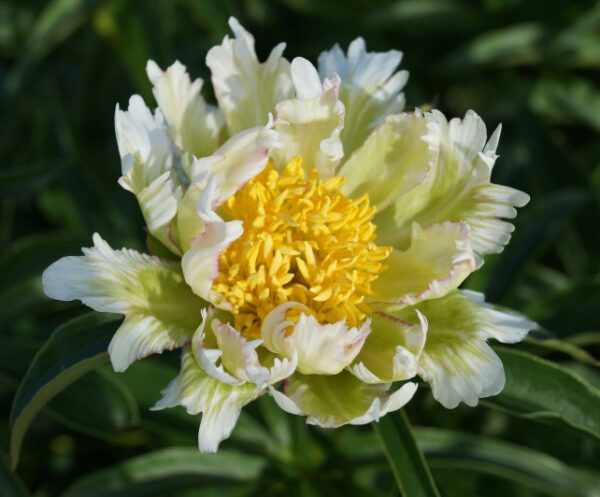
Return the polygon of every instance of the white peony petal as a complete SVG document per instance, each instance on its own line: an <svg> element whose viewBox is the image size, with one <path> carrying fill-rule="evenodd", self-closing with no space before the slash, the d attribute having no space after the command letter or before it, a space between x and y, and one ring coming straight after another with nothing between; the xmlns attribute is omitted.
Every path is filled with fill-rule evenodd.
<svg viewBox="0 0 600 497"><path fill-rule="evenodd" d="M204 231L191 241L191 248L183 254L181 263L185 280L192 289L195 294L210 302L217 307L228 310L232 307L219 293L212 290L212 282L219 276L219 254L243 234L242 221L234 221L224 222L218 219L206 223Z"/></svg>
<svg viewBox="0 0 600 497"><path fill-rule="evenodd" d="M212 109L207 106L201 94L203 82L200 78L192 82L185 68L179 61L175 61L166 71L162 71L154 61L149 60L146 67L146 71L153 86L153 93L163 116L168 124L177 146L189 154L200 157L210 155L218 147L220 131L223 125L223 119L218 110Z"/></svg>
<svg viewBox="0 0 600 497"><path fill-rule="evenodd" d="M395 71L402 60L402 53L395 50L384 52L367 52L363 38L357 38L350 45L346 56L337 44L330 51L321 53L318 60L319 74L324 78L330 78L337 74L341 79L340 98L346 109L346 124L341 136L345 153L349 154L361 145L370 133L380 124L387 115L401 112L404 108L405 98L401 91L408 78L408 71Z"/></svg>
<svg viewBox="0 0 600 497"><path fill-rule="evenodd" d="M199 433L199 448L201 452L216 452L221 441L229 437L237 421L242 407L258 397L262 394L254 384L248 383L236 386L223 383L210 376L199 366L188 347L183 350L181 371L179 375L163 392L163 398L151 409L156 410L182 405L190 415L202 413L202 417Z"/></svg>
<svg viewBox="0 0 600 497"><path fill-rule="evenodd" d="M339 174L347 179L342 189L347 196L356 198L368 193L370 202L379 212L401 196L425 181L430 168L434 166L438 156L438 145L435 136L419 112L413 114L402 114L390 116L367 139L361 147L357 149L341 168Z"/></svg>
<svg viewBox="0 0 600 497"><path fill-rule="evenodd" d="M418 311L419 324L408 323L386 313L375 313L371 315L373 331L369 336L353 364L346 369L362 381L369 383L381 383L412 379L417 373L418 361L425 343L428 323L425 317Z"/></svg>
<svg viewBox="0 0 600 497"><path fill-rule="evenodd" d="M275 129L280 133L283 145L281 149L274 152L273 157L278 166L283 166L297 156L302 156L304 169L309 174L315 167L323 179L333 176L336 168L343 155L340 133L344 125L344 106L338 98L339 78L325 81L321 84L316 70L306 59L294 59L292 66L292 75L296 91L296 98L280 102L276 107Z"/></svg>
<svg viewBox="0 0 600 497"><path fill-rule="evenodd" d="M206 62L211 71L213 85L220 108L223 112L231 134L256 126L261 126L266 124L277 103L291 97L293 93L289 62L281 56L286 44L279 44L272 51L267 61L259 64L254 47L254 38L239 23L235 18L230 18L229 24L235 36L234 40L226 36L221 45L212 48L207 54Z"/></svg>
<svg viewBox="0 0 600 497"><path fill-rule="evenodd" d="M390 266L373 284L374 296L370 298L372 305L385 308L412 305L422 300L441 297L461 284L464 280L476 267L470 244L470 230L466 223L445 222L423 229L417 223L413 224L410 247L404 251L394 250L385 263Z"/></svg>
<svg viewBox="0 0 600 497"><path fill-rule="evenodd" d="M293 307L305 308L302 304L291 302L280 306L270 313L264 321L261 332L265 347L269 350L284 357L290 359L297 353L298 371L304 374L318 374L333 375L338 373L355 359L371 330L369 319L359 328L348 328L343 321L332 324L320 324L314 316L301 313L296 324L284 320L286 311ZM290 325L294 325L293 329L290 334L286 330Z"/></svg>
<svg viewBox="0 0 600 497"><path fill-rule="evenodd" d="M509 240L514 227L502 218L515 218L516 212L515 207L523 207L530 200L527 194L506 186L492 184L490 180L493 165L497 157L495 151L499 140L500 128L496 130L486 145L486 128L480 117L472 111L467 112L463 120L453 119L449 121L438 110L424 115L429 128L436 131L439 139L439 155L425 182L400 197L393 206L378 214L373 220L378 227L378 243L403 249L409 244L412 223L417 222L424 227L445 221L468 222L472 233L472 247L479 267L485 254L501 252Z"/></svg>
<svg viewBox="0 0 600 497"><path fill-rule="evenodd" d="M43 283L46 294L52 298L65 301L77 299L97 311L125 314L125 319L110 344L109 352L115 371L123 371L134 361L148 355L179 347L189 342L201 318L201 310L206 304L192 293L184 281L179 265L127 249L114 250L96 233L93 238L94 247L83 249L84 256L63 257L47 268L43 275Z"/></svg>
<svg viewBox="0 0 600 497"><path fill-rule="evenodd" d="M153 116L139 95L135 95L130 98L128 111L120 111L118 104L115 113L115 128L122 167L122 175L118 182L122 187L136 195L149 231L175 253L179 254L180 250L173 240L171 234L171 221L176 215L178 203L182 196L181 186L173 167L177 159L173 154L173 145L159 115Z"/></svg>
<svg viewBox="0 0 600 497"><path fill-rule="evenodd" d="M442 298L421 302L414 308L409 308L393 313L396 318L411 321L415 308L427 317L429 324L427 339L418 363L419 375L431 385L434 398L447 408L455 408L461 401L470 406L475 406L480 398L498 394L504 386L504 371L500 360L486 342L490 337L505 343L512 343L522 340L535 324L517 313L497 311L483 301L483 296L475 292L466 292L454 291Z"/></svg>
<svg viewBox="0 0 600 497"><path fill-rule="evenodd" d="M363 383L346 371L333 376L305 375L296 373L286 382L284 392L270 388L271 393L280 408L292 414L308 416L307 423L327 428L337 427L346 424L364 424L378 420L387 413L402 407L411 399L415 392L417 387L416 383L406 383L398 390L390 394L389 390L389 384L381 384L375 385Z"/></svg>

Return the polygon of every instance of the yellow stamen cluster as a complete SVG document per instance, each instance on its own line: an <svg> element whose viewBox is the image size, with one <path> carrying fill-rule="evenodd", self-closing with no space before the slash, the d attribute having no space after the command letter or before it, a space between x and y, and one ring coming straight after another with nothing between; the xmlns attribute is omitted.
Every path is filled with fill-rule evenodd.
<svg viewBox="0 0 600 497"><path fill-rule="evenodd" d="M280 173L269 163L265 169L228 200L223 207L226 218L243 220L244 234L219 255L220 274L213 284L213 289L225 296L232 305L236 328L247 337L259 337L262 322L268 313L280 304L291 301L304 303L321 323L332 323L344 319L349 326L358 326L369 311L365 296L372 295L371 284L386 267L380 262L389 257L391 247L378 247L375 243L375 225L370 222L375 211L366 195L354 200L346 198L339 189L344 181L342 176L320 181L316 170L312 172L309 179L305 180L301 157L296 157Z"/></svg>

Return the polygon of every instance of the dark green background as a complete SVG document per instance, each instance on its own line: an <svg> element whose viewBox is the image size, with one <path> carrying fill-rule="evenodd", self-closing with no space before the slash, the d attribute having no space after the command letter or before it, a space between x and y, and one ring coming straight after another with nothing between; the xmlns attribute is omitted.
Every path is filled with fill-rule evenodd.
<svg viewBox="0 0 600 497"><path fill-rule="evenodd" d="M0 2L0 417L0 446L7 453L10 402L33 354L57 325L84 311L79 305L47 301L41 292L40 271L60 256L77 253L96 230L115 247L144 248L144 227L134 197L115 183L121 171L113 127L114 105L126 106L130 94L139 93L154 106L144 64L149 57L165 67L178 58L193 76L205 79L205 95L212 100L205 53L228 32L227 17L234 15L255 35L259 58L264 59L277 41L287 41L287 58L301 55L315 61L319 53L338 41L344 49L355 36L364 36L370 50L403 50L402 68L410 70L406 108L435 106L451 117L463 115L470 107L481 115L491 131L501 121L503 131L493 180L527 191L533 200L518 216L514 238L503 254L489 257L483 268L468 280L467 287L484 291L489 300L515 308L541 324L538 338L553 333L597 357L600 335L600 3L581 1L487 0L482 2L429 0L418 1L301 0L199 1L54 0ZM169 355L151 361L147 375L125 375L124 397L141 406L141 423L118 418L118 410L92 395L62 396L35 421L25 442L18 473L34 496L55 496L82 475L154 449L178 445L195 446L197 419L147 413L145 408L157 399L177 358ZM304 427L299 419L285 416L277 421L288 437L291 456L273 461L253 484L259 495L396 495L393 480L376 446L371 460L350 463L329 432ZM562 426L549 427L484 406L447 411L434 403L427 388L422 388L407 411L414 425L450 428L503 439L538 449L575 467L594 468L600 463L598 444ZM526 496L552 495L501 473L491 476L466 465L460 468L431 464L443 495ZM569 356L532 342L519 346L578 370L598 386L598 369L574 363ZM248 418L275 424L267 399L248 410ZM342 428L336 437L371 436L370 428ZM160 491L157 495L209 495L201 484L196 491ZM252 450L236 437L223 447ZM116 381L124 380L107 369L101 374Z"/></svg>

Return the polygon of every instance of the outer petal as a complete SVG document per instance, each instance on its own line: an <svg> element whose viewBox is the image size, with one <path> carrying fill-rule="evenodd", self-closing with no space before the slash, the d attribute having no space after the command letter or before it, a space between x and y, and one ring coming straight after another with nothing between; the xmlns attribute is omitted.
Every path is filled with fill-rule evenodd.
<svg viewBox="0 0 600 497"><path fill-rule="evenodd" d="M296 324L284 320L286 311L293 307L306 308L301 304L294 302L290 302L281 305L269 313L263 323L261 334L266 348L275 353L290 359L297 354L298 362L298 371L304 374L313 374L336 375L352 362L360 350L371 330L369 319L359 328L348 328L343 321L332 324L320 324L314 316L301 313ZM291 326L295 326L290 333L285 330Z"/></svg>
<svg viewBox="0 0 600 497"><path fill-rule="evenodd" d="M176 145L186 152L198 157L210 155L218 146L221 129L223 125L222 117L218 111L207 106L201 94L203 82L200 78L192 82L184 66L178 61L172 64L166 71L162 71L153 60L147 62L146 70L149 78L153 84L153 92L160 109L170 129Z"/></svg>
<svg viewBox="0 0 600 497"><path fill-rule="evenodd" d="M441 297L461 284L464 280L476 267L470 245L470 231L467 224L446 222L423 229L417 224L413 224L410 247L404 251L394 250L385 263L390 267L379 276L372 286L376 296L370 298L373 305L380 307L400 307L414 304L422 300Z"/></svg>
<svg viewBox="0 0 600 497"><path fill-rule="evenodd" d="M367 339L355 361L348 369L353 374L362 381L369 383L383 383L409 379L417 375L417 367L419 358L424 346L426 337L428 324L426 318L417 310L419 323L415 324L406 322L391 315L382 313L376 313L371 316L373 331Z"/></svg>
<svg viewBox="0 0 600 497"><path fill-rule="evenodd" d="M382 122L386 115L400 112L404 109L405 98L401 90L408 79L408 71L395 72L402 59L402 53L395 50L377 53L367 52L364 40L358 37L349 46L346 56L337 44L330 51L321 53L318 62L320 77L332 77L336 73L341 79L340 97L346 108L347 123L342 133L342 139L345 152L348 154L360 146L371 131Z"/></svg>
<svg viewBox="0 0 600 497"><path fill-rule="evenodd" d="M434 397L447 408L454 408L462 401L471 406L476 405L479 398L495 395L503 389L505 377L502 362L485 341L489 338L494 338L504 343L512 343L522 340L536 324L515 313L501 312L484 303L482 295L474 292L465 292L455 291L442 298L419 303L415 308L427 316L429 327L427 338L419 363L419 375L431 385ZM393 315L401 319L411 319L412 309L405 309Z"/></svg>
<svg viewBox="0 0 600 497"><path fill-rule="evenodd" d="M212 48L207 54L206 62L212 73L212 82L219 105L224 114L231 134L253 127L266 124L272 111L277 103L292 96L293 90L288 61L281 56L285 47L283 43L276 46L265 63L259 63L254 48L254 38L239 23L235 18L230 18L229 23L236 39L225 37L221 45Z"/></svg>
<svg viewBox="0 0 600 497"><path fill-rule="evenodd" d="M423 184L404 195L390 208L379 214L374 220L378 227L378 243L404 248L409 244L412 223L416 221L423 226L446 221L466 221L471 228L473 249L480 263L485 254L500 252L509 241L513 226L501 219L516 217L515 207L525 206L529 199L528 195L512 188L491 184L490 179L493 165L497 157L495 153L501 128L495 131L486 145L486 128L480 117L472 111L468 112L463 120L455 119L448 122L440 112L435 111L424 116L428 123L438 129L440 148L438 161Z"/></svg>
<svg viewBox="0 0 600 497"><path fill-rule="evenodd" d="M308 416L307 423L329 428L336 427L346 424L366 424L372 421L377 421L387 413L403 407L412 397L418 386L414 383L407 383L393 393L388 392L389 385L385 384L374 385L364 383L345 371L335 376L303 375L296 373L286 383L284 393L271 388L271 393L279 406L284 410L293 414Z"/></svg>
<svg viewBox="0 0 600 497"><path fill-rule="evenodd" d="M175 160L172 144L160 116L153 116L139 95L135 95L130 98L128 111L121 111L117 105L115 116L115 128L122 165L122 176L119 180L120 185L136 195L149 231L163 243L177 253L180 251L171 238L170 223L177 211L178 202L183 194L173 167Z"/></svg>
<svg viewBox="0 0 600 497"><path fill-rule="evenodd" d="M237 421L242 407L262 394L254 384L248 383L236 386L223 383L210 376L199 366L189 348L183 349L181 373L163 392L163 398L151 409L155 410L182 405L188 413L193 415L203 413L199 431L199 447L201 452L216 452L221 441L229 437Z"/></svg>
<svg viewBox="0 0 600 497"><path fill-rule="evenodd" d="M114 250L96 233L93 238L95 247L83 249L84 256L65 257L52 264L43 274L43 284L46 295L59 300L80 300L85 304L97 311L125 314L125 319L113 338L109 347L109 352L115 371L123 371L134 361L151 354L179 347L189 342L194 331L201 319L201 310L206 304L192 293L184 281L179 265L127 249Z"/></svg>
<svg viewBox="0 0 600 497"><path fill-rule="evenodd" d="M427 125L420 112L413 114L402 114L389 116L382 125L371 134L360 148L353 153L340 170L339 174L347 179L342 189L350 197L356 198L367 193L371 202L379 211L390 205L400 196L406 193L425 181L430 168L434 166L437 159L438 151L437 137Z"/></svg>
<svg viewBox="0 0 600 497"><path fill-rule="evenodd" d="M291 66L291 71L297 98L280 102L276 108L275 129L280 132L284 146L274 157L278 165L285 165L296 156L302 156L304 169L309 173L315 167L323 178L334 176L336 167L343 155L340 133L344 125L344 106L338 99L339 78L332 81L326 80L322 85L317 72L310 62L302 58L295 58Z"/></svg>

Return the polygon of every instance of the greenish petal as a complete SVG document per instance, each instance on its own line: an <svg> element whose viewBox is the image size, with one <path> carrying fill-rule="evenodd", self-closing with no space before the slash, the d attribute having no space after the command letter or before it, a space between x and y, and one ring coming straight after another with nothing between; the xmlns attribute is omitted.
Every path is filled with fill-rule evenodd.
<svg viewBox="0 0 600 497"><path fill-rule="evenodd" d="M47 268L43 275L43 283L46 294L52 298L63 301L78 300L98 311L125 314L125 319L113 338L109 347L109 353L115 370L123 371L134 361L150 354L179 347L188 342L201 320L201 310L207 304L195 295L185 283L179 262L168 261L127 249L114 250L96 233L93 238L94 247L83 249L84 256L63 257Z"/></svg>
<svg viewBox="0 0 600 497"><path fill-rule="evenodd" d="M398 198L425 181L430 168L434 166L437 155L437 147L426 122L419 113L414 114L402 114L390 116L366 140L363 145L352 154L339 171L346 181L342 189L350 198L357 198L364 194L368 194L370 202L380 211L390 205Z"/></svg>
<svg viewBox="0 0 600 497"><path fill-rule="evenodd" d="M453 119L449 121L437 110L423 116L428 124L437 129L439 140L439 155L425 182L399 198L393 205L376 216L373 220L378 227L378 244L391 245L401 249L409 246L412 223L417 222L424 227L446 221L467 222L471 228L473 250L480 264L485 254L501 252L510 239L513 225L503 220L516 217L515 207L523 207L530 200L527 194L511 188L491 183L492 168L497 157L495 153L499 138L500 128L495 131L486 144L486 129L481 117L469 110L463 120Z"/></svg>
<svg viewBox="0 0 600 497"><path fill-rule="evenodd" d="M536 325L517 313L496 310L484 302L482 295L474 292L453 291L443 298L421 302L414 307L391 313L398 319L414 322L415 309L421 312L427 319L429 324L426 342L418 364L418 373L426 381L431 384L433 395L441 404L448 408L455 408L461 401L470 406L476 405L479 398L495 395L501 391L504 385L504 370L499 358L486 342L491 337L506 344L521 341Z"/></svg>
<svg viewBox="0 0 600 497"><path fill-rule="evenodd" d="M293 414L308 416L307 423L330 428L346 424L364 424L377 420L389 412L399 409L405 405L412 397L418 386L414 383L406 383L399 389L393 392L389 392L389 384L368 384L361 381L346 370L334 376L306 375L296 373L288 379L283 392L271 389L271 393L278 404L282 409Z"/></svg>

